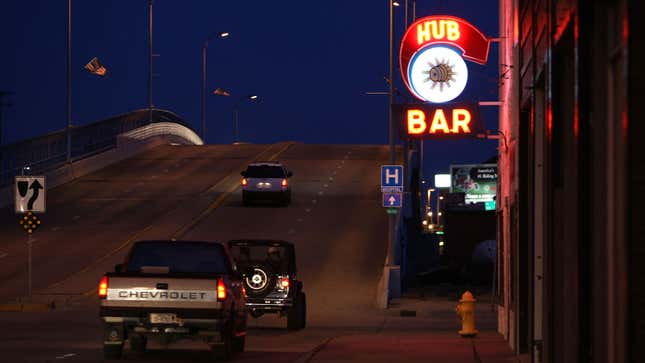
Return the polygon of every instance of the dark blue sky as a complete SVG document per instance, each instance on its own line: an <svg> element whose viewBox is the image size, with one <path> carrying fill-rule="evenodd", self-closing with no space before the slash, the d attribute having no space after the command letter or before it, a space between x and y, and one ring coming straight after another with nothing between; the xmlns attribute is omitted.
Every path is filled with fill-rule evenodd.
<svg viewBox="0 0 645 363"><path fill-rule="evenodd" d="M207 35L215 31L230 31L230 39L212 41L208 51L208 89L222 87L231 91L232 97L208 96L208 143L229 143L232 139L232 105L238 96L251 93L260 95L260 103L244 103L240 110L241 140L259 143L293 140L309 143L387 143L387 96L364 95L365 91L383 91L388 88L382 77L387 71L387 0L283 1L154 0L154 52L161 55L154 60L153 98L155 106L174 111L200 131L201 45ZM82 124L147 106L147 0L113 0L101 2L74 0L72 7L72 110L74 124ZM2 39L0 62L0 90L15 92L12 108L6 109L4 119L4 142L11 142L62 129L66 123L66 0L5 0L0 5L0 32ZM463 17L491 37L498 37L498 5L496 0L417 0L417 15L448 14ZM450 163L480 162L495 154L496 141L463 140L426 142L426 175L446 169ZM460 100L497 100L497 45L492 43L488 66L481 66L468 61L469 83ZM83 65L96 56L107 66L108 74L104 79L84 72ZM483 116L489 129L497 129L497 111L483 109ZM396 22L397 42L403 32L403 7L399 7ZM397 87L408 93L401 84L397 65Z"/></svg>

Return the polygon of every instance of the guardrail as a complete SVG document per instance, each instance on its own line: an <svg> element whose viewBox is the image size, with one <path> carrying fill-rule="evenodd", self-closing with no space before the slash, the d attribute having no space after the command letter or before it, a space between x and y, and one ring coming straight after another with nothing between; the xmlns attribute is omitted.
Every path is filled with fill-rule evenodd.
<svg viewBox="0 0 645 363"><path fill-rule="evenodd" d="M65 130L55 132L34 138L0 146L0 187L13 183L14 177L21 174L24 167L30 167L29 174L42 174L65 164L67 160L67 138ZM71 160L76 161L115 148L117 144L117 136L151 123L148 108L127 113L89 124L71 128ZM182 125L192 130L191 126L177 115L170 111L159 109L152 109L152 123L170 122Z"/></svg>

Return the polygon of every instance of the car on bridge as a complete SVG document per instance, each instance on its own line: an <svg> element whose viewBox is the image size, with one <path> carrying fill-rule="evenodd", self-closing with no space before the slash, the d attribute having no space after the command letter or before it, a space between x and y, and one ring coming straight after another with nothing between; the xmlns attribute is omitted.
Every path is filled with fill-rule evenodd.
<svg viewBox="0 0 645 363"><path fill-rule="evenodd" d="M99 283L100 315L104 328L103 350L106 359L117 359L121 357L125 340L129 340L131 350L137 353L145 352L148 339L155 338L165 347L179 339L201 340L209 344L213 358L226 360L231 358L233 353L244 351L247 322L247 310L242 278L225 245L215 242L189 241L174 241L140 241L134 243L124 264L115 265L115 272L105 274Z"/></svg>
<svg viewBox="0 0 645 363"><path fill-rule="evenodd" d="M240 270L244 272L242 278L247 296L247 305L249 313L252 317L257 318L268 313L277 314L281 317L287 316L287 328L291 330L298 330L306 328L306 296L303 290L303 283L296 278L296 265L295 246L290 242L278 240L257 240L233 240L228 242L228 246L234 260Z"/></svg>
<svg viewBox="0 0 645 363"><path fill-rule="evenodd" d="M242 186L242 200L244 206L248 206L253 202L261 200L268 200L277 201L286 206L290 204L291 200L291 187L288 179L294 174L281 164L282 163L269 161L265 162L259 161L248 165L246 170L241 172L242 178L241 184Z"/></svg>

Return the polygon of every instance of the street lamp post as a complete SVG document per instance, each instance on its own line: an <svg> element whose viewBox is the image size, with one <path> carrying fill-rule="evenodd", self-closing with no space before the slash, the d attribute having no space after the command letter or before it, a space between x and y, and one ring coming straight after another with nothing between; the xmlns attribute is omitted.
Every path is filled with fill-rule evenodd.
<svg viewBox="0 0 645 363"><path fill-rule="evenodd" d="M67 86L66 84L67 116L67 124L66 131L67 145L66 160L68 163L71 162L71 130L72 126L71 115L71 0L68 0L67 25L67 54L66 75L67 81L66 79Z"/></svg>
<svg viewBox="0 0 645 363"><path fill-rule="evenodd" d="M233 112L234 124L234 134L233 141L234 143L239 141L239 122L238 117L239 111L239 107L242 102L242 101L247 100L254 101L258 99L258 95L249 95L242 97L237 100L234 106Z"/></svg>
<svg viewBox="0 0 645 363"><path fill-rule="evenodd" d="M153 0L149 0L148 12L149 24L149 35L148 58L148 63L149 67L148 74L148 113L149 123L152 123L152 109L153 105L152 96L152 84L153 68L152 61L153 55L152 51L153 45Z"/></svg>
<svg viewBox="0 0 645 363"><path fill-rule="evenodd" d="M393 116L394 90L394 84L393 80L394 70L393 50L394 44L393 36L394 28L394 19L393 15L394 7L394 0L388 0L389 4L389 83L389 136L390 160L391 165L395 165L394 130L395 132ZM389 241L388 252L388 264L392 266L396 265L395 256L396 243L395 234L395 215L390 214L388 217L388 237Z"/></svg>
<svg viewBox="0 0 645 363"><path fill-rule="evenodd" d="M202 139L206 144L206 86L207 64L207 49L210 41L213 37L217 35L221 38L225 38L229 36L229 32L217 32L213 33L207 37L203 44L202 51L202 84L201 107L202 135Z"/></svg>

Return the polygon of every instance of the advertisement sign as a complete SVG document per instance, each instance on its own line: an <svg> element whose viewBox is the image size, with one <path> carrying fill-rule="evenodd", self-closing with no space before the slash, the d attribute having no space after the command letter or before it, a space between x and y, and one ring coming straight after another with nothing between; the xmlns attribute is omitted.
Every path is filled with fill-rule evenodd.
<svg viewBox="0 0 645 363"><path fill-rule="evenodd" d="M428 139L469 137L478 133L483 132L484 128L479 112L479 108L477 104L471 103L449 103L440 105L430 104L401 104L393 105L393 116L399 127L401 137L407 139Z"/></svg>
<svg viewBox="0 0 645 363"><path fill-rule="evenodd" d="M451 187L451 193L461 192L465 193L465 204L476 203L484 203L494 201L496 196L498 171L496 164L470 164L466 165L450 165L452 182Z"/></svg>
<svg viewBox="0 0 645 363"><path fill-rule="evenodd" d="M402 76L405 84L413 95L424 102L441 103L451 101L460 95L466 86L468 79L468 69L464 60L472 61L482 65L486 64L491 40L485 36L475 26L460 18L442 15L436 15L418 19L407 29L401 42L399 59Z"/></svg>

